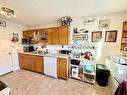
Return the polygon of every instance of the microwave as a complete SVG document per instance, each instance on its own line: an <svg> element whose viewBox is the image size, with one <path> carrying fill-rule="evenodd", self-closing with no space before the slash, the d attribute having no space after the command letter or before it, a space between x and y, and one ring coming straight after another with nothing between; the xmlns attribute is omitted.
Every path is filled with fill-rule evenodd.
<svg viewBox="0 0 127 95"><path fill-rule="evenodd" d="M24 52L30 52L34 51L34 46L24 46L23 49Z"/></svg>
<svg viewBox="0 0 127 95"><path fill-rule="evenodd" d="M34 39L30 37L28 38L22 38L22 44L33 44L33 43L32 39Z"/></svg>
<svg viewBox="0 0 127 95"><path fill-rule="evenodd" d="M71 50L60 50L60 54L65 54L69 55L71 52Z"/></svg>

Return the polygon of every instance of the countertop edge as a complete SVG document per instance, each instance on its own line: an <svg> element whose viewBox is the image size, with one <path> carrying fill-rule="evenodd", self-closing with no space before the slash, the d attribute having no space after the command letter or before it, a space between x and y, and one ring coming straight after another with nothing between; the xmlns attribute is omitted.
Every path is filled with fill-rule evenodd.
<svg viewBox="0 0 127 95"><path fill-rule="evenodd" d="M18 52L18 54L25 54L38 56L49 57L62 58L69 58L71 56L64 54L49 54L51 53L45 54L36 54L29 52Z"/></svg>

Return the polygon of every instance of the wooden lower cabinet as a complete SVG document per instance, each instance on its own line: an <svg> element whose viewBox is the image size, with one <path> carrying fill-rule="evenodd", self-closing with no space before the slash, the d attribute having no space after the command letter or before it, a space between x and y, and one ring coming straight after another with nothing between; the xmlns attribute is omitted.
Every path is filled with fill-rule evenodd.
<svg viewBox="0 0 127 95"><path fill-rule="evenodd" d="M31 70L36 71L36 66L35 68L36 64L35 66L36 62L36 56L28 55L28 60L29 68L27 69Z"/></svg>
<svg viewBox="0 0 127 95"><path fill-rule="evenodd" d="M19 66L22 68L29 69L28 58L28 56L24 54L19 54Z"/></svg>
<svg viewBox="0 0 127 95"><path fill-rule="evenodd" d="M35 68L36 66L36 71L42 73L40 72L44 73L44 62L43 64L44 61L42 56L38 56L37 58L36 56L36 64Z"/></svg>
<svg viewBox="0 0 127 95"><path fill-rule="evenodd" d="M38 72L43 73L44 73L44 69L43 58L42 56L31 55L25 54L19 54L19 61L20 67L26 69Z"/></svg>
<svg viewBox="0 0 127 95"><path fill-rule="evenodd" d="M29 70L34 71L41 73L44 73L44 60L43 56L32 55L19 53L18 55L19 57L19 64L21 68ZM57 58L57 74L58 78L65 79L67 80L68 78L68 70L69 72L68 67L68 59L66 58Z"/></svg>
<svg viewBox="0 0 127 95"><path fill-rule="evenodd" d="M67 81L68 77L68 62L66 58L57 58L57 72L58 78L66 79Z"/></svg>

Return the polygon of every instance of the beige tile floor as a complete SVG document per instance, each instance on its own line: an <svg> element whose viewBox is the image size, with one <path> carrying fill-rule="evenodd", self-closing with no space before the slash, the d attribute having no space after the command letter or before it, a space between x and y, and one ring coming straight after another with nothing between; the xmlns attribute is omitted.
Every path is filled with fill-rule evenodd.
<svg viewBox="0 0 127 95"><path fill-rule="evenodd" d="M67 81L61 79L57 79L49 77L44 75L29 71L25 70L19 70L0 77L0 80L6 83L11 89L11 95L110 95L108 90L107 87L100 87L97 83L94 85L80 81L72 79L70 79Z"/></svg>

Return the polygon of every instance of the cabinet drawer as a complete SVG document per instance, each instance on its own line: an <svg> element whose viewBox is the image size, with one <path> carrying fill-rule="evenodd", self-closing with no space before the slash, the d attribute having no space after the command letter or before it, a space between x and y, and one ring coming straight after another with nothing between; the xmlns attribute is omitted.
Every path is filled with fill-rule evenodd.
<svg viewBox="0 0 127 95"><path fill-rule="evenodd" d="M58 62L60 62L67 63L67 59L63 58L58 58L58 60L57 58Z"/></svg>

